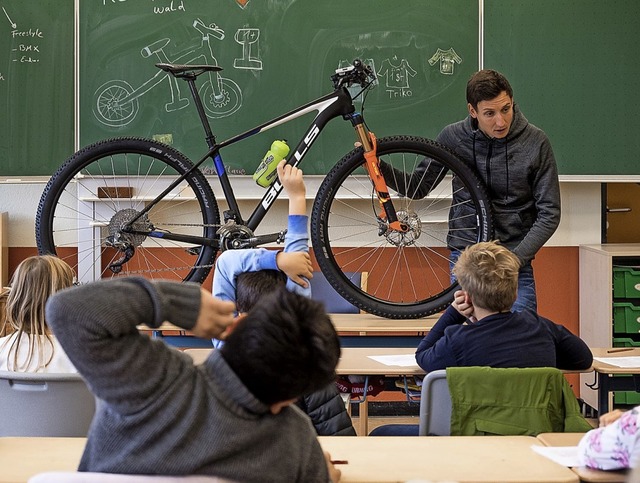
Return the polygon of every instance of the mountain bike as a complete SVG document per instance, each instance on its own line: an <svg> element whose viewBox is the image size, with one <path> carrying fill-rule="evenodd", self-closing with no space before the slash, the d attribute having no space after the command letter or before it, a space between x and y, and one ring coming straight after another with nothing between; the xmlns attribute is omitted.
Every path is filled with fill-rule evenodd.
<svg viewBox="0 0 640 483"><path fill-rule="evenodd" d="M363 104L376 79L374 71L357 59L350 66L338 69L332 74L333 92L219 143L214 136L196 86L199 75L220 70L218 66L159 63L156 67L187 83L204 130L208 150L195 164L174 148L155 141L137 138L116 138L95 143L73 154L52 176L41 197L36 218L36 236L39 253L54 253L74 266L80 280L130 275L203 282L209 273L219 250L249 248L284 240L285 231L259 235L255 232L283 189L276 177L247 219L242 214L222 158L225 148L311 112L317 113L303 136L288 156L287 163L298 166L329 121L340 116L351 124L355 132L355 143L323 179L313 203L310 222L313 253L322 272L340 295L366 312L390 318L417 318L440 311L450 303L457 285L450 274L449 250L492 238L492 219L486 189L472 168L449 149L422 137L399 135L378 138L367 128L362 111L356 111L349 88L359 86ZM427 161L429 176L417 181L429 194L419 199L408 188L410 183L384 177L381 171L382 162L406 174L407 182L419 162ZM218 203L210 185L200 168L206 160L212 160L227 206L221 224ZM367 284L354 280L353 274L366 275Z"/></svg>

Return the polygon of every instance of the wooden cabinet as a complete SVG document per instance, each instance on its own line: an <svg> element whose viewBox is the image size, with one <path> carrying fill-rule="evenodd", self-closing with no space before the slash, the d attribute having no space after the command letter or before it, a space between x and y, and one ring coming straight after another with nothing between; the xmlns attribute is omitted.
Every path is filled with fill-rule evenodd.
<svg viewBox="0 0 640 483"><path fill-rule="evenodd" d="M581 245L579 249L580 337L591 347L613 347L614 334L613 323L613 312L614 302L621 300L614 297L614 268L620 266L640 266L640 242L631 244L615 244ZM593 384L595 380L594 374L581 374L580 395L585 402L594 408L598 407L596 390L590 388L585 384ZM640 328L636 338L640 342Z"/></svg>

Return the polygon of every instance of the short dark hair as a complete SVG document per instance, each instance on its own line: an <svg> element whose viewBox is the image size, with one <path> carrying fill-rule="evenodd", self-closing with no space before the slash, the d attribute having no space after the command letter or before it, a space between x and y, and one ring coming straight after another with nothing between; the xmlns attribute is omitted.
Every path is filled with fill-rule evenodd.
<svg viewBox="0 0 640 483"><path fill-rule="evenodd" d="M471 76L467 84L466 97L469 104L476 110L479 102L494 99L504 91L512 98L514 94L509 82L504 75L494 70L486 69L477 72Z"/></svg>
<svg viewBox="0 0 640 483"><path fill-rule="evenodd" d="M340 356L340 343L332 322L321 304L313 300L291 292L282 287L261 297L256 305L235 327L220 350L224 359L249 390L263 403L272 404L296 398L323 388L335 380L335 369Z"/></svg>
<svg viewBox="0 0 640 483"><path fill-rule="evenodd" d="M280 288L286 286L287 276L279 270L265 269L252 272L244 272L238 275L236 279L236 307L239 312L247 312L254 307L262 296Z"/></svg>

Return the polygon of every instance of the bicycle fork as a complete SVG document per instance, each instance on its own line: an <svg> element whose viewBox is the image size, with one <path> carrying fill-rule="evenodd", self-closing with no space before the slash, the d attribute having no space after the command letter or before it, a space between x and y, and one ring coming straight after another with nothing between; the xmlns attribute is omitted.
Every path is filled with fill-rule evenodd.
<svg viewBox="0 0 640 483"><path fill-rule="evenodd" d="M352 123L355 129L358 141L363 146L365 161L365 168L371 181L377 197L381 210L378 216L380 223L380 228L379 235L385 234L389 229L395 231L404 233L409 230L409 225L398 220L397 214L390 197L386 183L380 169L380 161L377 155L377 140L373 132L369 131L365 128L364 121L360 114L355 114L352 118ZM386 227L384 223L386 220Z"/></svg>

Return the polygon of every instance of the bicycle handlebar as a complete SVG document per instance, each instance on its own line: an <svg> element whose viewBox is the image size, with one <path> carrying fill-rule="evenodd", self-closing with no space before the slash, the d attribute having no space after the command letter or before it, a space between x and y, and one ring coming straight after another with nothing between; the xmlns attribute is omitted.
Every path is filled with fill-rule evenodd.
<svg viewBox="0 0 640 483"><path fill-rule="evenodd" d="M351 65L344 68L336 69L335 74L330 77L336 90L340 87L349 87L356 84L364 88L365 88L372 84L376 79L376 74L371 68L371 67L365 64L359 59L355 59Z"/></svg>

